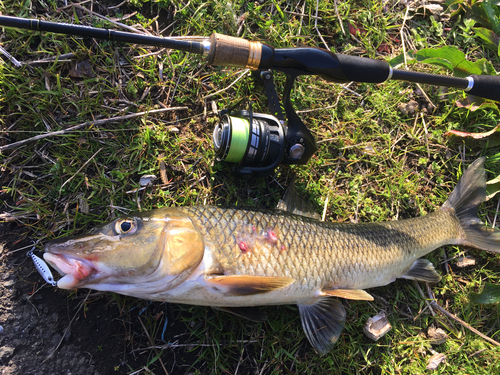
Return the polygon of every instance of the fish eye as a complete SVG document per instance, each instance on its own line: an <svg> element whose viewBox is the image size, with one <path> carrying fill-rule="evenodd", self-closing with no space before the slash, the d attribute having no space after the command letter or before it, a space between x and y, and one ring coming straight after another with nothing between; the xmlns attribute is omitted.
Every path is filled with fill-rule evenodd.
<svg viewBox="0 0 500 375"><path fill-rule="evenodd" d="M137 228L137 224L135 220L126 219L122 219L118 221L117 221L115 225L115 230L117 234L131 234L135 232Z"/></svg>

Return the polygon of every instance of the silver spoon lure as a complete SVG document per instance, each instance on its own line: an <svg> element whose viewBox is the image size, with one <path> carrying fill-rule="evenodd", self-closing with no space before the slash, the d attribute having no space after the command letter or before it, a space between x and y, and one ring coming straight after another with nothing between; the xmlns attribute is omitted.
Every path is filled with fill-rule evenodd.
<svg viewBox="0 0 500 375"><path fill-rule="evenodd" d="M33 253L35 246L33 246L33 248L26 254L31 257L36 268L45 281L49 284L53 286L57 286L57 282L55 281L51 271L49 267L45 261L41 258L37 256Z"/></svg>

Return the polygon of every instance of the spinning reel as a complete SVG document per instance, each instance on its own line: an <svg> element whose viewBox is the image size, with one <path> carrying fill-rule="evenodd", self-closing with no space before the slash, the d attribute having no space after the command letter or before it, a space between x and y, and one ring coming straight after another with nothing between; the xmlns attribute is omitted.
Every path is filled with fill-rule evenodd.
<svg viewBox="0 0 500 375"><path fill-rule="evenodd" d="M237 173L246 175L265 176L271 174L279 164L305 164L317 149L314 138L302 121L295 112L290 102L290 94L296 75L287 74L283 98L285 111L288 121L286 126L274 84L272 71L268 70L262 71L258 70L254 72L254 76L263 81L268 101L269 109L273 115L252 112L251 103L248 110L234 111L230 109L223 110L220 115L220 123L214 128L213 141L216 152L216 160L237 163L234 169Z"/></svg>

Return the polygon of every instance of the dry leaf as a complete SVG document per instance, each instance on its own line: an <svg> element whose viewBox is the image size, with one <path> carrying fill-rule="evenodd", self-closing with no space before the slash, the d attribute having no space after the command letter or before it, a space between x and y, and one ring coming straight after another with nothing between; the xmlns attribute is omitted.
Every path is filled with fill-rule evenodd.
<svg viewBox="0 0 500 375"><path fill-rule="evenodd" d="M440 353L435 353L429 360L426 369L431 370L436 370L438 366L446 360L446 356L444 354Z"/></svg>
<svg viewBox="0 0 500 375"><path fill-rule="evenodd" d="M449 137L451 141L457 141L461 142L465 141L467 145L468 144L486 143L487 141L489 147L494 147L500 144L500 125L498 125L492 130L487 132L479 133L473 133L454 130L445 133L445 135Z"/></svg>
<svg viewBox="0 0 500 375"><path fill-rule="evenodd" d="M448 336L445 331L440 328L435 329L437 328L431 326L428 329L427 335L429 340L432 345L438 345L442 344L447 341Z"/></svg>

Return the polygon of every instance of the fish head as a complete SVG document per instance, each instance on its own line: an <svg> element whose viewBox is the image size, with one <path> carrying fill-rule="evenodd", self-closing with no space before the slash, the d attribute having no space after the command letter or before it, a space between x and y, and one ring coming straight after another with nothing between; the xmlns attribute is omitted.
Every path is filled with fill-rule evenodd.
<svg viewBox="0 0 500 375"><path fill-rule="evenodd" d="M58 287L65 289L85 287L98 290L109 291L145 298L149 295L173 288L186 279L201 262L204 254L204 243L202 234L196 229L188 215L174 208L164 208L120 218L104 226L92 229L88 234L76 237L61 238L47 243L45 247L44 259L63 276L57 283Z"/></svg>

